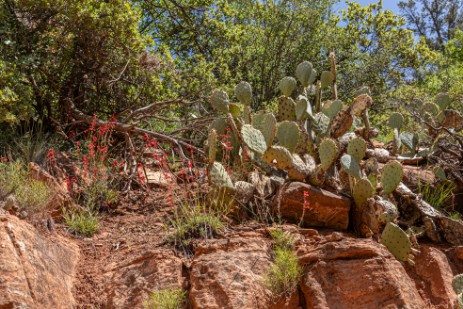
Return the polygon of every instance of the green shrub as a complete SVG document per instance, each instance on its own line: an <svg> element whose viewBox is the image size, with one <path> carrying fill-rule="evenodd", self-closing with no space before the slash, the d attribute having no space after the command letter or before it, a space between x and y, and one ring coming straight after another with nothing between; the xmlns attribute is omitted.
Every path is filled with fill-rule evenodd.
<svg viewBox="0 0 463 309"><path fill-rule="evenodd" d="M276 295L280 295L284 294L289 295L296 291L299 279L302 273L302 270L298 263L297 256L289 249L280 247L276 247L274 251L274 261L267 274L265 280L265 284L269 290L270 290Z"/></svg>
<svg viewBox="0 0 463 309"><path fill-rule="evenodd" d="M456 186L453 182L446 181L439 184L435 187L429 184L424 184L418 183L418 192L422 194L423 199L432 206L437 209L442 208L447 200L451 197Z"/></svg>
<svg viewBox="0 0 463 309"><path fill-rule="evenodd" d="M18 186L15 191L15 195L20 207L26 209L38 210L43 209L49 200L52 194L52 190L43 182L38 180L26 180L22 185Z"/></svg>
<svg viewBox="0 0 463 309"><path fill-rule="evenodd" d="M68 227L69 231L86 237L90 237L94 235L98 231L99 227L99 220L97 216L93 211L85 210L77 210L75 211L64 211L64 217L65 225Z"/></svg>
<svg viewBox="0 0 463 309"><path fill-rule="evenodd" d="M193 238L213 238L218 232L224 228L224 225L217 214L208 210L202 205L193 206L187 205L182 205L169 220L170 224L174 230L169 239L174 243L182 247L184 246L188 246Z"/></svg>
<svg viewBox="0 0 463 309"><path fill-rule="evenodd" d="M148 301L144 304L146 309L179 309L183 308L186 301L186 291L178 288L174 288L170 289L166 289L154 291L150 296Z"/></svg>
<svg viewBox="0 0 463 309"><path fill-rule="evenodd" d="M278 228L271 231L270 232L271 237L273 238L275 247L279 247L279 248L291 250L293 247L296 240L295 239L291 234L291 233L280 228Z"/></svg>
<svg viewBox="0 0 463 309"><path fill-rule="evenodd" d="M0 193L2 198L9 194L15 193L16 190L25 183L27 178L25 169L23 165L19 162L14 162L10 163L0 163Z"/></svg>

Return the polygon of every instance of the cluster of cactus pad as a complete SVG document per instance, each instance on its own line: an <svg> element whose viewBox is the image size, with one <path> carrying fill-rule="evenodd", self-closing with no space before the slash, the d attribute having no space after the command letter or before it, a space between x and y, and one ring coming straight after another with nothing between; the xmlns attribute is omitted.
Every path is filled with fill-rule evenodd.
<svg viewBox="0 0 463 309"><path fill-rule="evenodd" d="M368 110L373 103L367 89L361 90L348 107L338 99L335 81L335 63L331 71L322 72L320 77L310 62L304 61L296 67L295 77L284 77L278 85L282 94L278 99L278 116L268 111L251 111L252 87L246 82L240 82L235 89L235 94L240 103L231 103L226 92L222 90L214 90L209 97L210 105L222 115L211 124L208 141L210 166L209 175L210 184L214 188L235 191L238 196L240 188L253 186L242 181L236 186L220 162L216 161L218 149L218 141L217 137L225 133L227 127L231 129L233 146L238 156L246 151L254 164L269 174L275 171L286 172L287 180L306 181L321 187L327 175L337 175L339 170L349 177L350 188L355 204L355 210L361 212L367 203L377 192L379 174L377 168L366 168L371 162L364 161L368 141L361 137L354 137L348 143L347 147L341 143L340 138L350 131L355 117L363 121L365 127L369 129ZM412 245L406 233L392 221L396 218L388 214L383 214L384 220L388 221L382 235L382 242L396 258L402 261L410 261L412 252ZM383 198L387 199L402 180L403 173L401 164L397 161L391 161L386 164L380 177ZM404 121L400 114L393 114L388 124L396 130L397 140L400 140L399 131ZM331 86L332 98L324 100L324 91ZM411 148L418 150L417 144L411 136ZM402 133L404 140L410 136ZM294 95L295 90L300 90L300 94ZM410 143L403 141L406 146Z"/></svg>

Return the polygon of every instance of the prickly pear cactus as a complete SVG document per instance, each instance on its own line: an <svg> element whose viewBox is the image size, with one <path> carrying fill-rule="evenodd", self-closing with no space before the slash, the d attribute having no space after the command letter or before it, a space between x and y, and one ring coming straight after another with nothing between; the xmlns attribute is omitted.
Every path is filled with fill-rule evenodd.
<svg viewBox="0 0 463 309"><path fill-rule="evenodd" d="M455 292L456 293L458 294L463 293L463 274L459 274L454 277L452 281L452 286Z"/></svg>
<svg viewBox="0 0 463 309"><path fill-rule="evenodd" d="M209 130L210 130L214 129L218 135L222 135L226 133L227 123L225 119L221 118L216 118L211 124L209 128Z"/></svg>
<svg viewBox="0 0 463 309"><path fill-rule="evenodd" d="M320 112L320 113L315 114L313 124L318 131L321 136L328 136L330 127L330 118L324 114Z"/></svg>
<svg viewBox="0 0 463 309"><path fill-rule="evenodd" d="M353 102L349 107L348 112L353 116L358 116L360 115L367 109L372 105L372 98L367 94L362 94L355 98Z"/></svg>
<svg viewBox="0 0 463 309"><path fill-rule="evenodd" d="M348 142L347 153L354 157L359 164L363 158L364 158L366 150L366 143L361 137L357 137Z"/></svg>
<svg viewBox="0 0 463 309"><path fill-rule="evenodd" d="M227 93L223 90L213 90L209 98L209 102L214 109L220 112L224 113L228 113L229 111L229 99Z"/></svg>
<svg viewBox="0 0 463 309"><path fill-rule="evenodd" d="M264 135L260 131L256 129L251 125L246 124L242 126L241 133L243 141L249 149L259 154L264 154L268 147L267 146Z"/></svg>
<svg viewBox="0 0 463 309"><path fill-rule="evenodd" d="M311 117L312 113L312 110L311 105L307 98L301 95L297 97L296 104L296 109L295 107L297 121L298 120L304 120L310 115Z"/></svg>
<svg viewBox="0 0 463 309"><path fill-rule="evenodd" d="M235 92L236 96L240 102L244 105L248 105L248 107L251 103L252 97L252 88L250 84L248 82L242 81L235 88Z"/></svg>
<svg viewBox="0 0 463 309"><path fill-rule="evenodd" d="M331 72L329 71L323 71L321 75L320 82L321 80L321 85L322 89L324 88L328 88L331 84L334 79L334 78Z"/></svg>
<svg viewBox="0 0 463 309"><path fill-rule="evenodd" d="M331 137L336 138L338 138L345 134L352 127L353 121L353 117L350 113L345 110L341 110L341 111L337 113L336 117L333 120L331 127Z"/></svg>
<svg viewBox="0 0 463 309"><path fill-rule="evenodd" d="M428 113L434 116L436 116L439 112L439 108L436 104L432 103L427 103L423 105L421 109L421 113L424 115L426 113Z"/></svg>
<svg viewBox="0 0 463 309"><path fill-rule="evenodd" d="M336 100L332 102L330 101L328 101L323 105L322 112L331 119L333 119L338 113L338 112L342 110L343 105L342 101L338 100Z"/></svg>
<svg viewBox="0 0 463 309"><path fill-rule="evenodd" d="M229 111L233 118L237 118L241 116L242 115L244 110L244 106L242 104L236 103L230 103L229 106Z"/></svg>
<svg viewBox="0 0 463 309"><path fill-rule="evenodd" d="M402 114L395 112L390 115L388 122L388 126L395 129L399 129L403 126L404 120L404 118Z"/></svg>
<svg viewBox="0 0 463 309"><path fill-rule="evenodd" d="M341 165L346 172L350 175L358 179L361 178L361 170L359 165L356 159L350 155L349 154L345 154L341 157L340 161Z"/></svg>
<svg viewBox="0 0 463 309"><path fill-rule="evenodd" d="M382 175L381 176L381 181L384 193L389 194L393 192L402 180L403 176L403 170L402 166L398 161L394 160L395 161L390 161L384 166Z"/></svg>
<svg viewBox="0 0 463 309"><path fill-rule="evenodd" d="M331 139L325 139L320 143L318 151L320 159L322 170L327 171L331 165L332 165L335 160L337 156L337 152L338 150L335 141Z"/></svg>
<svg viewBox="0 0 463 309"><path fill-rule="evenodd" d="M285 96L280 96L278 99L278 120L281 121L289 120L290 121L295 121L296 119L296 104L292 98Z"/></svg>
<svg viewBox="0 0 463 309"><path fill-rule="evenodd" d="M272 146L265 152L262 158L265 163L283 170L287 170L291 168L292 164L292 156L290 152L285 147L279 146Z"/></svg>
<svg viewBox="0 0 463 309"><path fill-rule="evenodd" d="M252 118L252 123L253 127L261 131L265 139L267 146L268 147L272 146L276 135L277 122L275 116L271 113L264 113L266 114L260 113L262 114L255 114Z"/></svg>
<svg viewBox="0 0 463 309"><path fill-rule="evenodd" d="M419 139L418 134L415 133L415 134L405 131L400 134L400 139L402 143L406 147L411 151L413 155L415 155L418 149Z"/></svg>
<svg viewBox="0 0 463 309"><path fill-rule="evenodd" d="M215 162L217 150L217 134L216 130L212 129L213 130L210 130L208 137L208 144L209 160L209 164L211 164L211 165Z"/></svg>
<svg viewBox="0 0 463 309"><path fill-rule="evenodd" d="M296 147L298 144L300 136L300 133L298 125L295 122L291 121L285 121L278 124L277 133L277 138L281 146L287 148L290 152L294 152Z"/></svg>
<svg viewBox="0 0 463 309"><path fill-rule="evenodd" d="M210 171L209 172L209 180L212 185L213 186L217 188L223 188L234 189L234 186L232 181L222 164L218 162L214 162L211 167Z"/></svg>
<svg viewBox="0 0 463 309"><path fill-rule="evenodd" d="M304 87L308 87L311 80L311 76L313 71L313 64L307 61L304 61L297 66L295 73L296 78L298 79L303 86Z"/></svg>
<svg viewBox="0 0 463 309"><path fill-rule="evenodd" d="M307 165L305 163L297 154L293 154L292 159L292 164L291 166L288 170L288 176L290 180L297 181L303 181L310 175L311 171L310 167Z"/></svg>
<svg viewBox="0 0 463 309"><path fill-rule="evenodd" d="M438 93L435 99L436 104L438 105L441 110L445 110L450 104L450 97L448 93Z"/></svg>
<svg viewBox="0 0 463 309"><path fill-rule="evenodd" d="M288 96L287 97L291 96L292 92L296 89L297 85L297 84L296 80L292 77L287 76L280 80L279 85L280 90L284 96Z"/></svg>
<svg viewBox="0 0 463 309"><path fill-rule="evenodd" d="M398 226L390 221L386 226L381 236L381 243L387 247L394 257L400 261L413 263L412 246L411 242L409 238L405 232Z"/></svg>
<svg viewBox="0 0 463 309"><path fill-rule="evenodd" d="M375 191L372 185L368 179L362 178L354 185L353 192L353 196L356 208L356 210L360 211L366 206L367 202L367 200L373 196Z"/></svg>

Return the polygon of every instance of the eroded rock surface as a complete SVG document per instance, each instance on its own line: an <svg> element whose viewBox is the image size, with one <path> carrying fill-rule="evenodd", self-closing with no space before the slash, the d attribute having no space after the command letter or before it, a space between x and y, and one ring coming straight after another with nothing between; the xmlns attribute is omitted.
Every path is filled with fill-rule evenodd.
<svg viewBox="0 0 463 309"><path fill-rule="evenodd" d="M78 247L62 237L57 235L43 236L31 225L13 216L5 214L0 214L0 308L29 308L33 309L48 308L74 308L75 303L72 291L76 267L79 254Z"/></svg>
<svg viewBox="0 0 463 309"><path fill-rule="evenodd" d="M302 223L307 226L313 226L330 228L343 230L347 229L349 222L349 212L352 202L348 199L325 190L303 183L297 182L293 182L283 189L280 198L276 199L274 205L277 211L279 211L282 217L286 218L298 223L302 220Z"/></svg>

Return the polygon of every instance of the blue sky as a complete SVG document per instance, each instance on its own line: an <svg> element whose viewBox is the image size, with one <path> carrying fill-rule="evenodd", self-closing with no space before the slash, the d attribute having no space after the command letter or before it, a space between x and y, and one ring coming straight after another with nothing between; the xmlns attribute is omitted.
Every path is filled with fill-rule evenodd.
<svg viewBox="0 0 463 309"><path fill-rule="evenodd" d="M391 10L397 14L399 13L399 10L397 4L398 4L400 0L383 0L383 5L384 9ZM377 0L357 0L356 2L360 3L361 5L365 6L372 3L376 3L379 1ZM346 7L345 2L346 1L342 0L334 7L337 9L342 9Z"/></svg>

